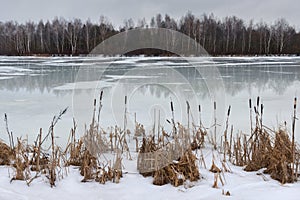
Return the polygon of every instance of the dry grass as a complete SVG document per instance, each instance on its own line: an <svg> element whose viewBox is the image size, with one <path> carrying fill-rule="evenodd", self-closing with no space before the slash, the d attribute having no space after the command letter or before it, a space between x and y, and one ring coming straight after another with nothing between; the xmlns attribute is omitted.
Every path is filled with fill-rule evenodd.
<svg viewBox="0 0 300 200"><path fill-rule="evenodd" d="M153 184L156 185L162 185L170 183L174 186L176 187L183 184L186 180L195 181L196 181L200 179L200 175L199 170L196 164L196 158L194 154L193 154L191 150L187 150L184 154L178 161L170 164L165 167L158 170L154 172L153 177L154 177Z"/></svg>
<svg viewBox="0 0 300 200"><path fill-rule="evenodd" d="M246 167L245 168L246 171L256 171L260 169L265 168L264 173L270 174L272 178L279 181L284 184L285 183L290 183L296 181L292 177L295 172L292 171L292 152L291 141L286 131L281 129L275 132L275 139L270 139L270 133L264 130L263 133L264 133L257 142L253 141L249 143L249 148L251 148L251 155L250 159L245 162Z"/></svg>
<svg viewBox="0 0 300 200"><path fill-rule="evenodd" d="M6 117L6 125L9 138L9 146L0 140L0 165L9 165L15 168L12 180L25 180L29 186L33 180L42 175L48 178L51 187L55 186L56 181L64 177L63 168L69 166L79 166L79 172L83 177L82 182L95 181L104 184L108 181L119 183L122 176L122 161L123 157L131 158L128 142L130 137L130 132L126 127L126 106L124 116L124 128L113 126L108 134L101 128L99 122L102 105L100 96L99 109L95 108L98 102L94 101L94 110L92 121L81 138L77 138L75 119L66 149L62 151L55 143L54 127L66 110L59 113L58 117L54 117L48 132L43 139L42 128L33 145L28 145L26 140L17 139L15 146L13 135L8 129L7 116ZM224 185L223 177L225 179L223 172L229 171L226 165L227 159L237 166L244 166L245 171L255 171L262 169L274 179L283 183L290 183L297 180L300 155L294 140L295 122L293 122L293 129L290 137L286 127L273 131L262 124L263 105L259 105L259 97L254 107L255 119L255 124L252 128L252 106L250 101L250 111L251 131L249 135L240 133L234 138L232 126L230 134L228 130L229 124L230 106L227 113L226 128L221 140L221 147L217 147L216 128L217 122L216 118L212 127L214 131L211 140L214 152L222 152L224 156L221 161L222 167L218 167L213 160L210 170L214 175L213 187L218 189L218 182ZM170 184L177 186L184 184L185 180L196 181L200 179L199 169L196 163L197 159L193 151L197 152L200 148L200 161L206 169L206 166L201 148L205 146L207 131L200 120L199 127L192 123L194 128L190 128L190 108L188 103L188 126L175 122L173 102L171 102L172 118L169 122L172 127L171 133L167 132L158 124L157 139L154 128L151 136L147 137L143 125L136 122L134 134L135 141L138 152L137 167L141 175L153 177L153 184L158 185ZM113 162L108 159L100 159L109 151L114 154ZM45 147L44 140L51 139L51 147ZM214 110L216 113L216 103L214 103ZM296 118L296 112L294 112L294 121ZM231 195L227 191L224 195ZM98 120L94 119L98 114ZM142 141L138 141L142 135Z"/></svg>
<svg viewBox="0 0 300 200"><path fill-rule="evenodd" d="M240 135L235 139L234 143L233 152L233 160L230 160L236 165L241 166L245 166L244 171L256 171L265 168L264 173L270 174L272 178L279 181L284 184L285 183L291 183L297 180L297 171L299 164L299 157L295 155L299 155L299 151L294 143L290 138L286 127L281 128L277 131L272 130L263 125L262 121L263 109L263 105L261 105L261 109L260 114L258 111L259 105L257 102L257 107L254 107L256 115L256 124L254 128L251 127L252 132L250 138L246 138L246 135L242 140ZM259 103L259 97L258 100Z"/></svg>
<svg viewBox="0 0 300 200"><path fill-rule="evenodd" d="M162 185L170 183L176 187L183 184L186 180L195 181L200 179L200 175L198 167L196 164L197 159L191 149L191 144L190 140L189 131L182 125L178 123L177 127L173 127L173 131L176 130L177 134L173 136L173 140L169 141L168 137L170 137L167 133L163 134L163 138L167 140L166 144L162 144L163 142L161 138L156 142L154 136L146 138L144 137L142 141L142 145L139 152L138 159L138 169L140 173L144 176L153 176L153 185Z"/></svg>
<svg viewBox="0 0 300 200"><path fill-rule="evenodd" d="M14 151L6 144L2 141L0 141L0 165L10 165L11 163L11 159L12 161L15 157Z"/></svg>

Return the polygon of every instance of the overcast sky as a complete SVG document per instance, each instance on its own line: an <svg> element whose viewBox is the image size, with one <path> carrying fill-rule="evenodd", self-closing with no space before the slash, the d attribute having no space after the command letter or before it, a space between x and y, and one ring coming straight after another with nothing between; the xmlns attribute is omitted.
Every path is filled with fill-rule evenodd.
<svg viewBox="0 0 300 200"><path fill-rule="evenodd" d="M80 18L84 20L89 18L94 22L98 21L100 15L107 16L116 28L123 24L124 19L131 18L135 20L145 17L149 23L150 18L158 13L165 14L167 13L177 19L184 15L187 11L191 11L195 16L200 16L204 13L208 14L213 13L221 19L226 16L234 15L247 21L253 19L257 22L261 20L271 23L277 19L282 17L286 18L291 25L294 25L298 31L300 28L300 0L0 0L1 4L0 9L0 21L15 20L20 22L24 22L30 20L37 21L41 19L45 20L52 19L56 16L61 16L67 19Z"/></svg>

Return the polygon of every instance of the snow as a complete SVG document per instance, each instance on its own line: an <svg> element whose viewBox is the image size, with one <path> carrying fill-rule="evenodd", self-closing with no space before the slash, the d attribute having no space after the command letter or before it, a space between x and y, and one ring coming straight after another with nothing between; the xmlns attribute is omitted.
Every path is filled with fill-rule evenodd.
<svg viewBox="0 0 300 200"><path fill-rule="evenodd" d="M2 76L4 77L0 77L0 80L3 80L15 78L12 76Z"/></svg>
<svg viewBox="0 0 300 200"><path fill-rule="evenodd" d="M160 76L149 76L143 75L145 76L133 75L106 75L105 77L119 80L122 79L138 79L153 78L157 78Z"/></svg>
<svg viewBox="0 0 300 200"><path fill-rule="evenodd" d="M86 90L90 89L93 90L98 89L102 89L107 87L111 87L116 84L115 83L100 81L91 81L87 82L81 82L71 83L67 83L64 85L58 86L53 88L53 90Z"/></svg>
<svg viewBox="0 0 300 200"><path fill-rule="evenodd" d="M103 109L101 115L101 121L105 126L113 121L111 114L109 96L114 93L109 90L115 86L120 79L141 80L147 78L165 77L167 73L161 69L156 75L150 74L143 75L127 74L123 75L112 73L114 68L102 77L106 78L100 81L92 80L84 82L73 82L69 71L62 75L65 69L72 70L70 66L83 67L89 67L100 64L117 64L117 70L124 65L133 65L150 69L161 68L177 68L188 67L188 63L179 61L185 58L171 58L167 57L155 58L144 57L122 58L91 57L53 58L19 57L0 57L0 116L7 112L9 119L9 126L15 135L24 137L28 134L29 140L34 140L41 126L46 132L53 116L66 107L72 107L73 89L84 90L97 90L105 88L103 100ZM0 200L17 199L17 200L60 199L80 200L85 199L145 199L234 199L238 200L265 199L279 200L286 199L299 199L300 193L300 183L282 185L267 175L257 175L257 172L244 172L242 168L228 164L232 172L225 172L226 183L223 187L219 182L219 189L212 188L214 175L198 163L202 177L199 181L186 184L176 188L170 185L156 186L152 184L152 178L139 175L136 169L136 156L132 149L133 162L124 157L124 175L119 184L108 182L104 185L94 182L83 183L77 167L68 167L68 172L63 179L56 181L56 187L51 188L46 177L43 176L33 181L29 187L24 181L10 181L13 174L13 168L6 166L0 166ZM299 57L220 57L216 58L187 58L194 64L202 66L217 66L224 70L223 81L232 89L227 94L227 100L232 106L232 113L229 120L230 124L234 124L235 132L242 130L247 132L249 128L249 122L248 99L260 95L265 105L266 113L264 117L265 123L272 128L286 120L289 126L292 112L292 101L300 86L299 75ZM169 97L173 96L160 87L151 94L151 89L140 88L133 93L128 106L130 114L129 119L133 118L133 113L137 112L137 119L145 125L146 121L151 121L152 114L148 111L154 103L161 108L162 120L168 118L170 114L169 107ZM60 138L58 142L65 145L74 114L71 109L56 128L56 133ZM212 113L211 99L204 97L199 99L203 110L202 121L209 127ZM74 117L79 121L80 116L85 120L91 117L91 108L81 107L77 109L80 114ZM81 95L85 105L91 105L94 92L79 93L75 94ZM210 167L212 158L212 150L208 148L203 150L207 167ZM254 81L255 77L250 76L250 72L259 72L266 75L263 79ZM168 82L163 84L178 86L185 83L179 82ZM0 132L5 134L5 127L3 121L0 125ZM222 190L231 192L231 196L222 196ZM176 109L175 117L179 120L181 115L180 111ZM60 79L56 80L54 76L49 75L56 72ZM175 104L180 106L180 102L173 98ZM199 81L206 78L200 77L195 77ZM120 114L122 120L123 114L123 106ZM83 124L79 124L78 129L83 128ZM295 137L298 141L300 137L298 133ZM300 127L300 120L295 127ZM206 92L201 90L199 96ZM275 80L279 80L279 84L275 84ZM244 86L247 79L251 80ZM6 140L6 135L0 137ZM219 161L216 166L221 167ZM186 87L183 91L189 91ZM15 88L16 83L20 83ZM157 95L152 94L157 91ZM222 128L217 128L222 132Z"/></svg>
<svg viewBox="0 0 300 200"><path fill-rule="evenodd" d="M135 200L142 199L146 200L161 199L178 199L182 200L195 199L208 199L212 200L217 199L247 200L260 199L265 199L280 200L285 199L294 200L299 199L300 193L300 183L288 184L283 185L276 181L271 179L268 175L257 175L257 172L244 172L241 167L234 166L229 164L231 172L224 172L225 186L218 182L218 188L212 188L214 178L214 174L197 163L200 167L200 173L202 177L198 182L186 182L183 186L175 187L169 184L161 186L156 186L152 184L152 177L144 177L137 172L135 159L131 160L124 158L123 179L122 177L119 184L108 182L104 185L92 181L84 183L80 182L83 178L79 173L78 167L68 167L68 173L64 178L57 181L55 187L51 188L46 177L43 176L33 181L29 187L24 181L10 181L13 171L10 167L4 166L0 167L0 200L7 200L13 199L24 200L36 200L40 199L47 200L57 199L76 200L80 200L87 198L90 200L97 200L101 199L110 200L118 199L123 200ZM211 167L212 154L219 155L208 148L203 150L207 167ZM216 156L216 165L221 168L221 164L217 160L221 158ZM226 196L222 195L223 190L226 194L228 190L232 196ZM132 156L136 158L136 154Z"/></svg>
<svg viewBox="0 0 300 200"><path fill-rule="evenodd" d="M17 72L31 72L32 70L22 68L16 67L4 66L0 66L0 72L2 73Z"/></svg>

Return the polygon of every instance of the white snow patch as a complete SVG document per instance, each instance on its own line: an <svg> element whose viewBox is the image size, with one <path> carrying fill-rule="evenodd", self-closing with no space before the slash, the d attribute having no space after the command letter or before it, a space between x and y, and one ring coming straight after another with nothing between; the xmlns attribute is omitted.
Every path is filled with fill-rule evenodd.
<svg viewBox="0 0 300 200"><path fill-rule="evenodd" d="M83 177L80 175L78 167L68 167L68 174L64 179L56 181L56 187L51 188L47 178L43 176L33 181L28 188L25 181L14 181L9 184L10 178L8 172L9 167L0 167L0 199L3 200L15 199L20 200L35 200L42 199L46 200L59 199L76 200L89 199L94 200L99 199L112 200L116 199L129 200L136 200L141 199L145 200L162 199L211 199L215 200L224 199L242 200L265 199L280 200L285 199L294 200L299 199L300 193L300 183L288 184L283 185L276 181L271 179L267 174L264 178L256 172L244 172L241 167L234 166L229 164L231 172L225 172L223 177L225 182L224 187L219 181L218 188L212 188L214 178L214 174L210 172L198 163L200 172L202 178L196 182L191 182L187 181L184 185L178 187L174 187L169 184L161 186L152 185L153 177L144 177L137 172L136 167L136 154L132 153L134 160L123 159L124 170L124 174L119 184L108 182L104 185L94 182L81 183ZM204 149L203 152L207 167L210 168L212 161L212 149ZM221 168L221 156L214 152L216 159L215 164ZM226 196L222 195L222 190L230 192L231 196ZM198 151L197 156L201 153Z"/></svg>

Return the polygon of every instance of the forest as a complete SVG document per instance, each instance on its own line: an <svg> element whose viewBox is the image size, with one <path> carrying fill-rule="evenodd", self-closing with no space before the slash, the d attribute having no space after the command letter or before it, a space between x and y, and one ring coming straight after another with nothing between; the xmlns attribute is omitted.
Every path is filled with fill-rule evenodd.
<svg viewBox="0 0 300 200"><path fill-rule="evenodd" d="M204 14L197 18L192 12L188 12L178 20L166 15L156 14L148 23L145 18L135 21L131 19L124 20L123 25L117 28L104 16L100 16L97 23L88 20L84 21L76 18L71 20L67 20L61 17L57 17L50 21L45 22L41 20L38 22L29 21L25 23L19 23L15 21L0 22L0 55L35 55L50 56L73 55L82 55L87 54L96 46L104 40L118 33L129 30L139 28L165 28L175 30L185 34L197 41L210 55L281 55L286 54L300 55L300 32L298 31L283 18L279 18L272 23L267 23L263 21L255 22L251 20L247 22L235 16L230 16L220 19L213 14ZM143 54L150 55L156 54L161 55L165 53L163 51L150 49L143 51ZM140 52L134 52L135 55Z"/></svg>

